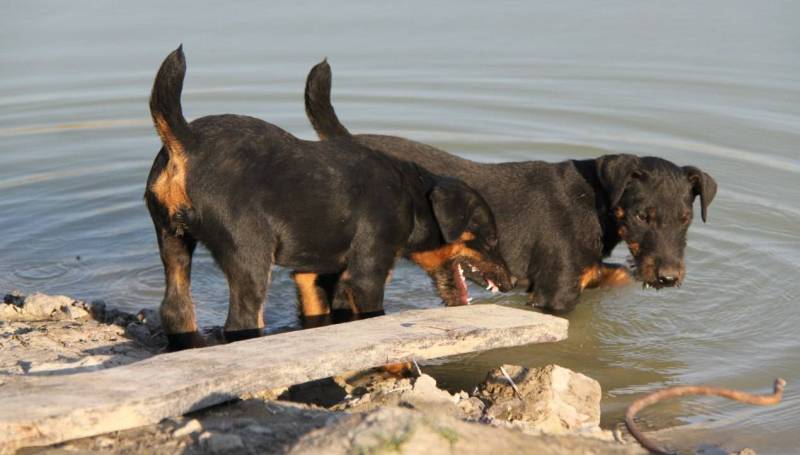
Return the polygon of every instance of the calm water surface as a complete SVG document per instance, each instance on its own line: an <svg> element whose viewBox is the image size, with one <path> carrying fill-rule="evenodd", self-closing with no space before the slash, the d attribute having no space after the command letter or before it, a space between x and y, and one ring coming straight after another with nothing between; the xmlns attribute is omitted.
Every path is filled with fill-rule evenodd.
<svg viewBox="0 0 800 455"><path fill-rule="evenodd" d="M776 408L752 408L715 400L688 400L655 408L644 416L653 427L685 423L712 429L692 437L733 448L750 445L765 453L796 453L800 423L800 308L800 233L800 4L789 2L557 2L413 3L380 8L373 2L300 2L278 7L259 2L204 6L191 2L7 2L0 5L0 212L4 226L0 242L0 289L69 294L131 310L158 305L164 284L154 234L141 197L147 172L160 144L150 125L146 101L156 68L166 54L183 41L189 67L183 106L188 117L230 112L260 116L304 138L314 138L303 112L302 91L307 69L327 55L335 73L334 100L341 118L355 132L381 132L407 136L480 161L584 158L619 152L661 156L682 165L693 164L712 174L721 186L706 225L696 222L690 229L685 286L679 289L644 291L635 285L621 289L588 292L572 315L569 341L463 357L457 365L428 367L449 387L471 387L490 368L504 362L537 365L554 361L597 378L604 388L605 426L614 426L630 399L670 384L711 383L766 393L774 377L784 376L790 384L784 403ZM206 252L196 257L193 290L202 324L222 324L227 306L227 285ZM387 290L388 311L438 305L427 277L404 262ZM276 273L266 312L271 328L295 325L295 295L285 270ZM473 288L480 301L522 304L524 295L492 297Z"/></svg>

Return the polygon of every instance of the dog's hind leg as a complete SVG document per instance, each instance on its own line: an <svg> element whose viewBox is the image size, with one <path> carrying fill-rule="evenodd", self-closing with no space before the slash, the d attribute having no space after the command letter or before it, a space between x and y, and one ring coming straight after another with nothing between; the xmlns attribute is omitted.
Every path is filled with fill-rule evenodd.
<svg viewBox="0 0 800 455"><path fill-rule="evenodd" d="M191 263L196 242L190 235L177 236L165 227L157 228L158 243L161 257L165 272L166 284L165 295L160 307L160 314L161 322L168 340L168 350L173 351L204 346L205 342L198 332L197 327L194 305L191 298L190 287Z"/></svg>
<svg viewBox="0 0 800 455"><path fill-rule="evenodd" d="M226 341L231 342L262 336L264 325L263 310L271 275L272 262L271 255L267 249L243 253L246 249L236 248L240 253L235 256L231 255L221 262L222 267L229 284L230 296L228 314L224 327L224 336Z"/></svg>

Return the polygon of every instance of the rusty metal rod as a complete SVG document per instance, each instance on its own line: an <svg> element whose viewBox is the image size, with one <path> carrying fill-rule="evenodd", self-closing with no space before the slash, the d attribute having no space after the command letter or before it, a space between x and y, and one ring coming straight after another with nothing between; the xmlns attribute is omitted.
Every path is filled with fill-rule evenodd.
<svg viewBox="0 0 800 455"><path fill-rule="evenodd" d="M718 396L748 404L759 405L774 405L781 401L786 381L779 377L774 383L774 392L770 395L756 395L731 389L709 386L678 386L660 390L634 401L627 410L625 418L626 425L632 436L646 449L653 453L664 455L672 455L672 453L661 448L653 441L644 435L635 424L634 419L635 415L642 409L665 399L689 395L695 395Z"/></svg>

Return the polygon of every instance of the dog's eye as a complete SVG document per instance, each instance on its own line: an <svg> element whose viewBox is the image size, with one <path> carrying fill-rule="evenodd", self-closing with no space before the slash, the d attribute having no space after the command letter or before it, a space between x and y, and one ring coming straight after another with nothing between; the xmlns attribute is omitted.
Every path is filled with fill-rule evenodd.
<svg viewBox="0 0 800 455"><path fill-rule="evenodd" d="M639 222L646 223L647 223L649 219L649 216L644 212L639 212L636 214L636 218Z"/></svg>
<svg viewBox="0 0 800 455"><path fill-rule="evenodd" d="M489 237L486 242L489 247L493 248L497 246L498 244L498 239L495 237Z"/></svg>

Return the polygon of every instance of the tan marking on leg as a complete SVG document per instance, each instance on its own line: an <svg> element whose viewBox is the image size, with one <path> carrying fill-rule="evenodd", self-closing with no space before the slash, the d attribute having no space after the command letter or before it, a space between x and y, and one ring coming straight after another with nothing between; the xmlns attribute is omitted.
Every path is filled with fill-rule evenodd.
<svg viewBox="0 0 800 455"><path fill-rule="evenodd" d="M589 287L594 287L598 280L600 275L600 269L599 265L595 264L586 268L581 275L579 281L580 289L583 290Z"/></svg>
<svg viewBox="0 0 800 455"><path fill-rule="evenodd" d="M302 314L307 317L329 314L330 310L327 304L321 299L316 286L317 273L305 273L295 272L292 276L297 286L299 294Z"/></svg>
<svg viewBox="0 0 800 455"><path fill-rule="evenodd" d="M623 208L618 206L614 210L614 215L617 220L621 220L624 218L625 214L625 212Z"/></svg>
<svg viewBox="0 0 800 455"><path fill-rule="evenodd" d="M622 267L610 267L600 264L596 264L586 268L580 278L580 289L583 290L587 288L604 287L610 287L619 286L627 284L631 281L630 275Z"/></svg>
<svg viewBox="0 0 800 455"><path fill-rule="evenodd" d="M634 257L638 255L640 251L640 247L639 243L635 242L631 242L627 244L631 253Z"/></svg>
<svg viewBox="0 0 800 455"><path fill-rule="evenodd" d="M169 156L167 164L150 188L153 193L167 210L169 215L173 216L179 209L192 206L186 191L186 177L188 158L183 146L177 139L172 132L162 115L154 114L154 123Z"/></svg>

